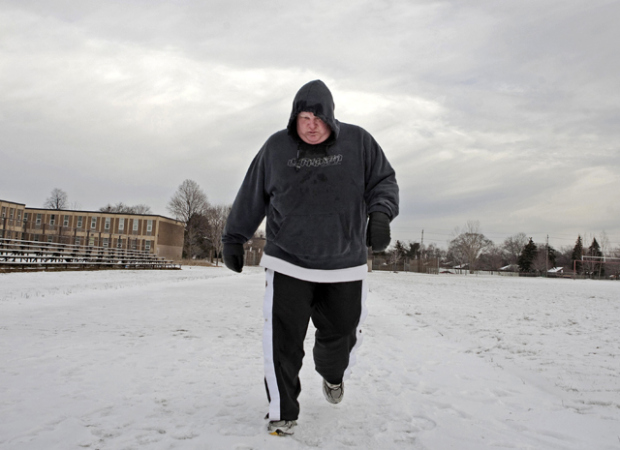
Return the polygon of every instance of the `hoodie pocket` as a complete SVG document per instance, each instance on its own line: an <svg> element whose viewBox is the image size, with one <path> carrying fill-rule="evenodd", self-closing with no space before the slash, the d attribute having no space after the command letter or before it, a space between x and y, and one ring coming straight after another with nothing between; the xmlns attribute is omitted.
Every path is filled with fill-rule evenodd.
<svg viewBox="0 0 620 450"><path fill-rule="evenodd" d="M287 216L273 242L288 253L299 257L324 258L335 256L348 252L351 248L350 229L340 214L322 214L318 215L295 215Z"/></svg>

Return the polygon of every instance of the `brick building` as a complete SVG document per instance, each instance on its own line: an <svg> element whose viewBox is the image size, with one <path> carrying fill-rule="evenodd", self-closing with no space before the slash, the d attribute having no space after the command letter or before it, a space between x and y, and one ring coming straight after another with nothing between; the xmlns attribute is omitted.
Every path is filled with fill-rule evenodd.
<svg viewBox="0 0 620 450"><path fill-rule="evenodd" d="M24 204L0 200L0 236L9 239L105 247L112 247L146 251L167 259L181 260L184 235L184 226L182 222L164 216L90 211L55 210L36 208L28 208Z"/></svg>

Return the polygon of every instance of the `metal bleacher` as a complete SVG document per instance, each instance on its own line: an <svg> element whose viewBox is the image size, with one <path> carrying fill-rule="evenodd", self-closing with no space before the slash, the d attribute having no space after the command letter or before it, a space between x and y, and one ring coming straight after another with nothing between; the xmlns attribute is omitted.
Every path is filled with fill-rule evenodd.
<svg viewBox="0 0 620 450"><path fill-rule="evenodd" d="M182 265L144 251L116 248L87 246L31 241L26 241L0 238L0 272L60 271L119 269L143 270L180 269Z"/></svg>

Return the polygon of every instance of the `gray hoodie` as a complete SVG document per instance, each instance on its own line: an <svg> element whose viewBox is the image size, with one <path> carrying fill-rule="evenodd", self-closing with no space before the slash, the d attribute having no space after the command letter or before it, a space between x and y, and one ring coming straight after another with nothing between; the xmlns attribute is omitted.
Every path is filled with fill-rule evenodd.
<svg viewBox="0 0 620 450"><path fill-rule="evenodd" d="M393 170L380 147L371 135L360 127L339 122L335 119L333 98L327 86L319 79L305 84L296 94L287 128L274 134L268 139L252 162L234 202L222 239L224 243L245 243L250 239L266 216L266 254L303 268L329 270L349 268L365 264L367 257L365 234L368 214L377 211L385 213L392 219L398 215L398 188ZM306 144L298 137L296 130L296 116L303 111L311 112L323 120L333 131L325 143L314 146Z"/></svg>

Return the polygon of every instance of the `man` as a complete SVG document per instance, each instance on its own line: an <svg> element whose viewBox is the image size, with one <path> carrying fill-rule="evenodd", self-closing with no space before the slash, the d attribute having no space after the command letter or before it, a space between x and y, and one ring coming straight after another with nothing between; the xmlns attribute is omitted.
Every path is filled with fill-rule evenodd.
<svg viewBox="0 0 620 450"><path fill-rule="evenodd" d="M315 80L304 85L296 94L287 128L272 135L253 160L235 200L222 238L224 262L229 269L240 273L243 266L243 244L250 239L266 216L266 244L261 264L266 270L267 283L264 304L265 323L263 340L265 364L265 382L269 404L269 432L279 435L292 434L299 414L298 396L301 390L299 375L304 354L303 344L310 318L317 329L313 354L316 370L323 378L323 394L330 403L340 403L344 393L344 380L349 375L353 349L361 342L360 323L365 316L367 243L376 253L386 249L390 240L390 221L398 215L398 188L393 170L380 147L369 133L357 126L341 123L334 118L334 104L331 93L323 81Z"/></svg>

